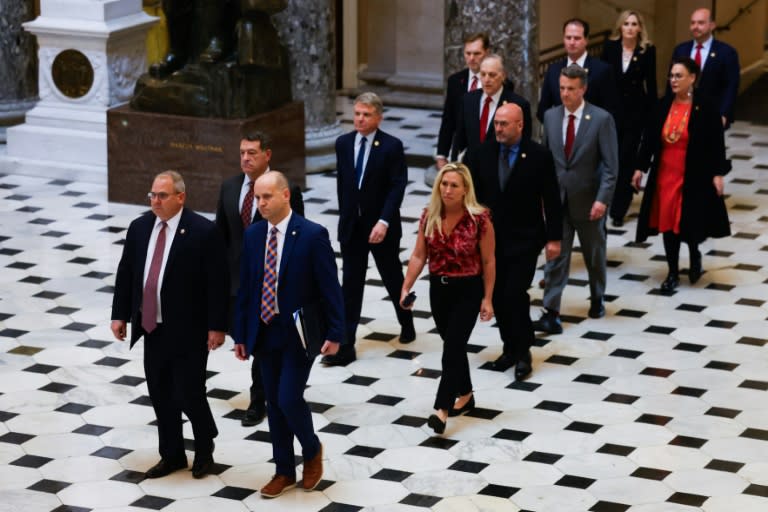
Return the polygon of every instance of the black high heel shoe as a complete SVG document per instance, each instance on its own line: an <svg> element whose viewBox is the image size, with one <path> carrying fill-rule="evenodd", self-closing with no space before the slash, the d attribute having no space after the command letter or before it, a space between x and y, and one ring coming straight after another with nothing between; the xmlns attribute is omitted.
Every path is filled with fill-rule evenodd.
<svg viewBox="0 0 768 512"><path fill-rule="evenodd" d="M429 416L427 423L429 427L433 429L436 434L443 434L445 430L446 426L446 422L442 421L437 415L433 414Z"/></svg>
<svg viewBox="0 0 768 512"><path fill-rule="evenodd" d="M449 411L447 416L452 417L460 416L467 413L471 411L475 408L475 400L473 394L468 401L462 407L458 408L453 407Z"/></svg>

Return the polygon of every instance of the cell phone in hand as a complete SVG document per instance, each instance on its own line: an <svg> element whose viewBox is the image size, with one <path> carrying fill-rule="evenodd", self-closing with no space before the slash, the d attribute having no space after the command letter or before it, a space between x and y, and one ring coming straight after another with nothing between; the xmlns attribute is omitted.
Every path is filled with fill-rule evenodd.
<svg viewBox="0 0 768 512"><path fill-rule="evenodd" d="M416 299L416 295L414 291L411 291L405 298L402 303L403 308L407 308L409 307L414 303Z"/></svg>

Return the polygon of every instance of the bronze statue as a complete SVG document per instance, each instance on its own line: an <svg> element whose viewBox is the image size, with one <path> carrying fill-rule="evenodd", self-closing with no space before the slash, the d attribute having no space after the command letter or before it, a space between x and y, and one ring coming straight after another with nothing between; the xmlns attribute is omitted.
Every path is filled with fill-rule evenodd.
<svg viewBox="0 0 768 512"><path fill-rule="evenodd" d="M269 16L285 9L288 0L162 0L162 6L167 18L169 38L169 52L162 62L152 64L148 73L139 78L131 105L136 110L203 117L242 118L273 109L291 100L287 52L281 43Z"/></svg>

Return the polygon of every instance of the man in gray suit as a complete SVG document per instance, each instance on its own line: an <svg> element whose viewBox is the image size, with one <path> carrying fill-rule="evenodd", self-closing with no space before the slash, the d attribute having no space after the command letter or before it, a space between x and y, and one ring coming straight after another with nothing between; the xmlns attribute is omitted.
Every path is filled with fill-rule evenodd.
<svg viewBox="0 0 768 512"><path fill-rule="evenodd" d="M544 143L553 154L563 205L563 235L560 255L545 265L545 288L543 301L546 311L534 325L535 330L555 334L563 332L559 316L562 293L568 279L574 235L578 234L584 260L588 272L591 304L588 314L593 319L606 315L603 301L606 285L606 237L605 216L614 191L618 169L618 147L614 120L608 112L585 101L584 96L587 89L587 71L579 66L571 65L562 69L558 80L562 105L551 108L544 115Z"/></svg>

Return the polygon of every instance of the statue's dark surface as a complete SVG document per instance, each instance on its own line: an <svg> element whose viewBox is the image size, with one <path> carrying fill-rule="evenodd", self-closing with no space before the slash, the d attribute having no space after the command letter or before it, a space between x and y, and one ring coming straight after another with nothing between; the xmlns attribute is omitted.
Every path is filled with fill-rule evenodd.
<svg viewBox="0 0 768 512"><path fill-rule="evenodd" d="M278 35L269 16L285 9L288 0L162 0L162 6L167 18L169 38L169 53L162 62L153 64L148 73L139 78L131 105L133 109L145 111L202 117L240 118L271 110L291 101L287 51L280 43Z"/></svg>

